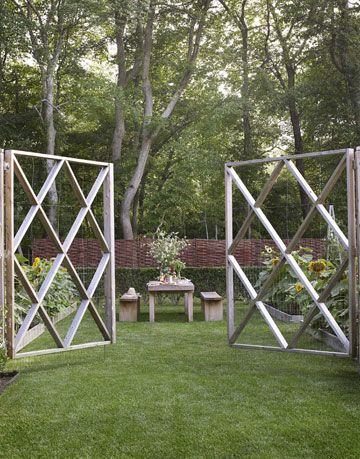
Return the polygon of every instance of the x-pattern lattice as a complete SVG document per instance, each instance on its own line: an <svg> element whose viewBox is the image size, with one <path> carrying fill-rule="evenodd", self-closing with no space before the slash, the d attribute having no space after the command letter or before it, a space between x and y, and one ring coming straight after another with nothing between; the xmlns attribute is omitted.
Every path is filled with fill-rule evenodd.
<svg viewBox="0 0 360 459"><path fill-rule="evenodd" d="M110 262L111 252L108 242L97 221L91 208L93 202L108 176L110 166L101 169L86 198L68 160L64 158L54 162L53 166L38 194L35 193L15 155L13 155L13 162L14 172L30 202L31 206L24 220L13 239L12 256L15 270L21 283L31 300L32 304L14 339L14 354L21 349L22 342L37 313L39 314L58 347L65 350L70 348L73 340L86 311L89 310L105 341L112 341L112 332L105 324L98 312L93 301L94 294L105 271ZM57 249L58 253L51 267L38 292L32 286L16 257L14 256L26 233L36 216L39 218L49 238ZM43 301L51 286L53 281L61 266L65 266L79 292L81 299L80 305L63 341L43 305ZM64 241L61 242L48 217L43 207L43 202L48 192L55 181L61 169L64 169L74 193L80 205L80 209ZM87 289L78 274L68 254L72 243L85 219L87 220L92 229L94 234L100 245L103 254Z"/></svg>
<svg viewBox="0 0 360 459"><path fill-rule="evenodd" d="M316 315L320 312L342 344L345 351L349 352L349 341L329 310L325 303L330 295L333 288L341 278L348 265L349 257L349 244L348 239L324 206L324 202L339 179L347 164L347 159L344 154L319 196L315 194L292 160L284 159L278 162L256 200L251 194L232 166L226 168L227 172L251 208L241 227L228 249L228 261L246 289L251 299L251 304L243 319L229 338L231 344L235 343L257 308L265 321L282 349L290 349L295 347L299 339ZM316 291L295 259L292 252L315 216L317 212L321 215L338 239L346 254L341 264L329 280L327 286L320 294ZM262 301L276 277L280 269L285 263L289 264L295 274L308 293L314 304L308 312L302 324L293 337L290 343L288 343ZM293 238L286 246L273 226L261 208L285 165L305 192L312 203L310 210L302 222ZM234 256L236 248L253 221L257 217L269 234L280 252L280 260L257 293L255 289Z"/></svg>

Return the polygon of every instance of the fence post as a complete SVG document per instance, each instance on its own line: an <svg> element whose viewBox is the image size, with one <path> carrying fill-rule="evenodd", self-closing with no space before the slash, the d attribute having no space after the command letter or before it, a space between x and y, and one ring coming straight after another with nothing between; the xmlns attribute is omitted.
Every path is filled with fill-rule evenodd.
<svg viewBox="0 0 360 459"><path fill-rule="evenodd" d="M6 339L9 358L15 358L14 333L14 264L13 260L14 256L13 251L14 227L14 171L13 154L11 150L5 150L4 165L5 172L4 173L5 178L4 183L5 210L4 212L5 234L5 294L6 316Z"/></svg>
<svg viewBox="0 0 360 459"><path fill-rule="evenodd" d="M104 235L109 248L110 258L105 273L105 315L107 328L110 334L112 343L116 343L116 314L115 281L115 247L114 224L114 194L113 171L113 164L109 164L108 169L108 173L105 179L104 186Z"/></svg>
<svg viewBox="0 0 360 459"><path fill-rule="evenodd" d="M358 272L356 286L358 290L360 281L360 252L359 254L360 246L360 146L357 146L355 153L355 159L356 183L356 208L357 212L356 219L357 246ZM356 321L357 329L358 345L357 354L359 365L360 363L360 351L359 347L360 339L360 327L359 323L360 317L360 304L359 295L356 295L357 299L357 308Z"/></svg>
<svg viewBox="0 0 360 459"><path fill-rule="evenodd" d="M5 316L4 293L4 150L0 148L0 337L1 343L4 343L5 337Z"/></svg>
<svg viewBox="0 0 360 459"><path fill-rule="evenodd" d="M229 343L234 331L234 296L233 273L233 268L228 259L228 250L232 243L233 239L233 222L232 215L233 211L232 206L232 179L228 171L228 167L225 165L225 221L226 243L226 280L227 302L227 330Z"/></svg>

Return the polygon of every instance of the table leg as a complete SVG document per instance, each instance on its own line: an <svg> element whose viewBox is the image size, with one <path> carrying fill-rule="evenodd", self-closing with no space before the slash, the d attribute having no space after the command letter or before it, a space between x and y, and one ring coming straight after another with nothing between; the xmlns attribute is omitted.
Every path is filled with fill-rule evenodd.
<svg viewBox="0 0 360 459"><path fill-rule="evenodd" d="M153 293L149 293L149 320L150 322L154 322L155 320L155 296Z"/></svg>
<svg viewBox="0 0 360 459"><path fill-rule="evenodd" d="M189 293L185 292L184 297L184 308L185 316L188 317L188 294Z"/></svg>
<svg viewBox="0 0 360 459"><path fill-rule="evenodd" d="M192 322L193 320L193 292L188 292L186 295L187 299L186 297L187 308L188 314L187 313L188 318L188 322Z"/></svg>

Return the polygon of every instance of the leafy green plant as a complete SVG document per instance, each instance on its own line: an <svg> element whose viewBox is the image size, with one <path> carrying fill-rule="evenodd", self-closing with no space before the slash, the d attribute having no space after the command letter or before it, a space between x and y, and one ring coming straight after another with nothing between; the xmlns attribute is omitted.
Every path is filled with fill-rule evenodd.
<svg viewBox="0 0 360 459"><path fill-rule="evenodd" d="M5 343L0 340L0 373L4 371L8 359L7 355L7 351Z"/></svg>
<svg viewBox="0 0 360 459"><path fill-rule="evenodd" d="M61 267L56 275L42 304L50 316L54 316L61 311L75 304L79 297L78 292L70 276L65 268ZM21 266L26 276L35 290L39 290L53 264L53 260L41 259L37 257L31 265L26 259L22 260ZM15 277L15 323L20 326L24 316L31 305L31 301L26 292L23 286L19 280Z"/></svg>
<svg viewBox="0 0 360 459"><path fill-rule="evenodd" d="M285 262L279 269L276 279L271 285L265 299L270 304L286 312L292 311L292 312L305 314L313 305L310 296L290 266ZM330 278L337 270L336 262L322 258L314 259L311 248L300 247L300 249L291 253L316 291L320 293L325 289ZM325 302L330 309L332 314L344 331L348 333L348 276L346 271L343 276L332 290L329 299ZM260 272L256 287L261 287L280 261L279 253L271 247L265 247L262 253L264 269ZM329 328L327 323L319 312L312 323L313 327Z"/></svg>
<svg viewBox="0 0 360 459"><path fill-rule="evenodd" d="M154 241L150 245L149 253L159 265L160 271L162 274L171 273L176 272L175 263L179 262L178 257L182 251L186 248L188 244L186 240L178 237L177 233L172 232L167 234L165 231L157 230ZM181 264L180 270L184 268L185 264Z"/></svg>

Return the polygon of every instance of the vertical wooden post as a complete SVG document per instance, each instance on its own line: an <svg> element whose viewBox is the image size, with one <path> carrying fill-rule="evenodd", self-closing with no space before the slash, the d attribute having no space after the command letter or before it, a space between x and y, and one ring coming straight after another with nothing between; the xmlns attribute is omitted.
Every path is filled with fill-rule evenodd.
<svg viewBox="0 0 360 459"><path fill-rule="evenodd" d="M349 321L350 325L349 332L349 341L350 345L349 350L350 357L356 358L358 351L358 336L357 313L357 291L356 268L356 207L355 184L355 174L354 149L346 149L347 168L347 196L348 218L348 235L349 253L348 272L349 292L348 296L349 306Z"/></svg>
<svg viewBox="0 0 360 459"><path fill-rule="evenodd" d="M8 353L9 358L15 358L14 333L15 335L14 324L14 253L13 249L14 229L14 211L13 207L14 203L14 183L13 179L14 175L13 154L11 150L5 150L5 161L4 165L5 171L5 237L5 268L6 272L5 276L6 302L6 338Z"/></svg>
<svg viewBox="0 0 360 459"><path fill-rule="evenodd" d="M227 301L227 332L229 341L234 332L234 296L233 273L233 268L228 259L228 250L232 243L233 239L232 198L232 179L228 171L228 167L225 165L225 221L226 243L226 279Z"/></svg>
<svg viewBox="0 0 360 459"><path fill-rule="evenodd" d="M105 310L106 324L111 337L111 342L116 343L116 315L115 304L116 300L115 281L115 245L114 222L114 189L113 168L113 164L109 164L108 169L108 173L105 179L104 186L104 235L109 248L110 258L105 273Z"/></svg>
<svg viewBox="0 0 360 459"><path fill-rule="evenodd" d="M357 243L357 248L358 272L356 285L359 289L360 279L360 256L359 252L360 248L360 146L357 146L355 153L355 159L356 181L356 197L357 217L356 221ZM357 330L357 336L358 342L357 357L360 365L360 345L359 347L360 339L360 323L359 325L360 317L360 300L357 294L357 312L356 316Z"/></svg>
<svg viewBox="0 0 360 459"><path fill-rule="evenodd" d="M4 151L0 148L0 323L1 329L0 337L2 344L5 339L5 316L4 293Z"/></svg>

